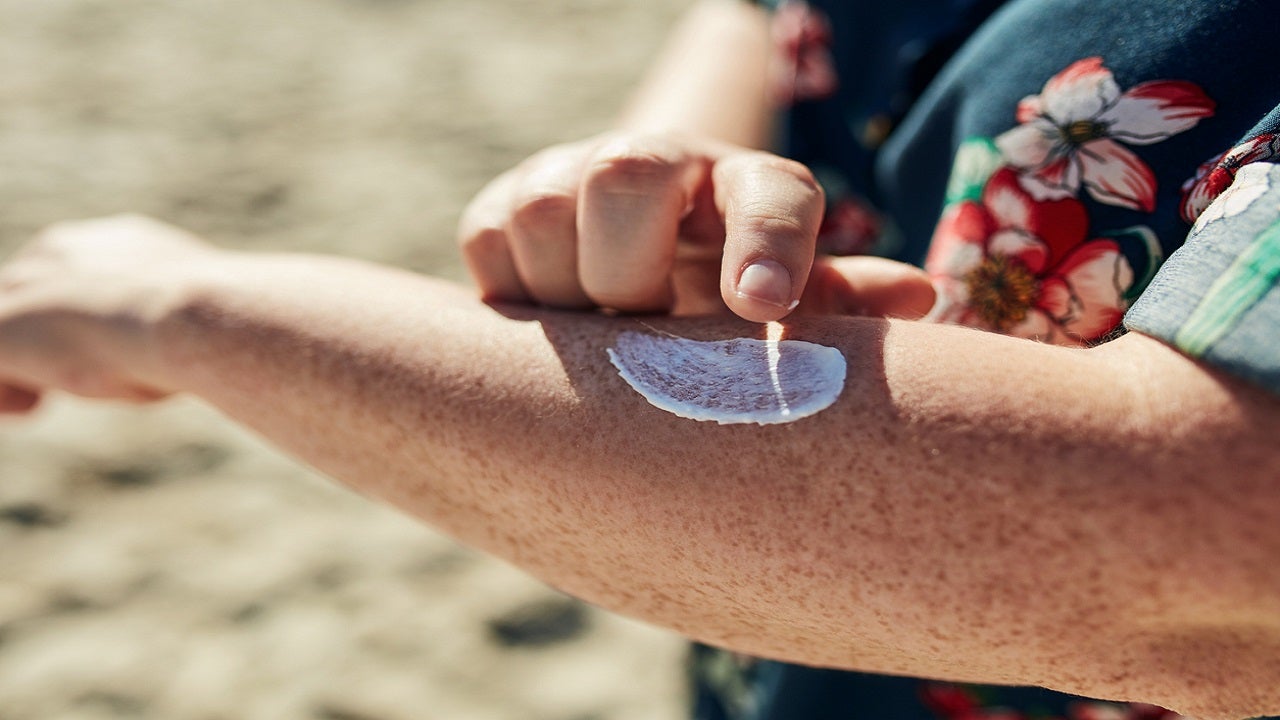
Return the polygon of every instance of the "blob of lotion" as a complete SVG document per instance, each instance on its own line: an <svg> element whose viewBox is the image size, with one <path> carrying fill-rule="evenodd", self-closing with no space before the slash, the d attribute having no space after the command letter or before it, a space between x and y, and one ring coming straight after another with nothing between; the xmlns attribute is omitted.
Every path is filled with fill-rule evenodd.
<svg viewBox="0 0 1280 720"><path fill-rule="evenodd" d="M743 338L702 342L673 335L623 331L606 353L623 379L652 405L683 418L727 424L777 424L795 421L822 411L834 403L842 391L846 374L846 361L838 349L809 342L780 339L781 327L771 322L766 340Z"/></svg>

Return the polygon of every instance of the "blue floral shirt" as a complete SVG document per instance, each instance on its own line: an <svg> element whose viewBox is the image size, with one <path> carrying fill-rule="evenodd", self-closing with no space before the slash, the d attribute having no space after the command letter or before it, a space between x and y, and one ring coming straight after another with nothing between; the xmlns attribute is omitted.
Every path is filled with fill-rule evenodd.
<svg viewBox="0 0 1280 720"><path fill-rule="evenodd" d="M811 166L829 194L819 249L834 254L875 253L924 264L940 299L927 319L1077 347L1103 342L1128 330L1149 334L1269 392L1280 393L1280 75L1270 65L1280 5L1270 0L895 0L765 0L774 13L770 89L785 118L780 143L785 153ZM1179 716L1158 707L1091 700L1034 688L975 687L799 667L697 647L694 652L697 716L703 720L946 719L1170 720Z"/></svg>

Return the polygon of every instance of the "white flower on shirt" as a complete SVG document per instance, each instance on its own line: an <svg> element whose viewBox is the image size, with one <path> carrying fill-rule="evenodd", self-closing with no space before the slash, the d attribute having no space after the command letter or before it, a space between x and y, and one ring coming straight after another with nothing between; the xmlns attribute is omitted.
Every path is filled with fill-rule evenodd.
<svg viewBox="0 0 1280 720"><path fill-rule="evenodd" d="M1215 103L1195 84L1182 81L1149 81L1123 92L1099 56L1078 60L1048 80L1040 94L1026 97L1017 106L1019 125L994 140L1009 164L1021 170L1020 182L1038 200L1054 200L1078 195L1081 186L1098 202L1148 212L1154 210L1156 183L1154 172L1125 145L1149 145L1186 130L1213 114Z"/></svg>
<svg viewBox="0 0 1280 720"><path fill-rule="evenodd" d="M1190 232L1196 233L1212 222L1242 213L1251 205L1265 194L1270 187L1270 171L1275 165L1268 163L1255 163L1244 166L1238 170L1231 185L1223 192L1200 214Z"/></svg>

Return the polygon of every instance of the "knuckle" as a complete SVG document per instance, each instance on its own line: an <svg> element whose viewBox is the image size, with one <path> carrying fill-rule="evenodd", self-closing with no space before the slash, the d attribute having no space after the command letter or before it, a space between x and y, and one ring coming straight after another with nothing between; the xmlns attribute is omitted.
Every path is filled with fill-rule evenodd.
<svg viewBox="0 0 1280 720"><path fill-rule="evenodd" d="M474 204L464 210L459 220L455 239L459 247L464 250L488 243L487 238L495 233L501 234L501 223L492 222L489 214L484 212Z"/></svg>
<svg viewBox="0 0 1280 720"><path fill-rule="evenodd" d="M810 189L821 193L821 187L811 169L802 163L794 160L764 153L760 161L762 166L775 173L788 176Z"/></svg>
<svg viewBox="0 0 1280 720"><path fill-rule="evenodd" d="M573 224L576 211L576 197L566 192L549 189L536 189L525 193L516 200L511 216L511 223L518 228L551 228Z"/></svg>
<svg viewBox="0 0 1280 720"><path fill-rule="evenodd" d="M766 153L754 153L748 158L741 158L733 166L748 185L772 188L775 193L783 193L794 202L817 206L821 206L825 198L825 191L810 168L802 163L789 159Z"/></svg>
<svg viewBox="0 0 1280 720"><path fill-rule="evenodd" d="M767 238L772 245L780 247L790 247L805 246L812 243L814 233L808 226L793 216L786 209L763 203L743 208L744 214L739 220L738 230L751 236Z"/></svg>
<svg viewBox="0 0 1280 720"><path fill-rule="evenodd" d="M583 152L583 143L579 142L561 143L540 149L521 162L519 167L526 171L550 165L557 165L578 156Z"/></svg>
<svg viewBox="0 0 1280 720"><path fill-rule="evenodd" d="M654 138L638 137L627 137L612 140L604 144L597 152L589 166L588 181L607 191L624 192L632 189L642 191L665 185L671 181L679 171L679 162L666 142Z"/></svg>
<svg viewBox="0 0 1280 720"><path fill-rule="evenodd" d="M475 260L483 260L500 251L505 243L505 235L500 228L484 227L460 233L457 239L458 246L463 256Z"/></svg>

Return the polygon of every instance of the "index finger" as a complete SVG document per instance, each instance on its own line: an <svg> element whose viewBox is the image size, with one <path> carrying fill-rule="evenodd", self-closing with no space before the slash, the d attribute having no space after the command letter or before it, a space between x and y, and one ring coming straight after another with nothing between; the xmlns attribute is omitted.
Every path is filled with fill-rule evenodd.
<svg viewBox="0 0 1280 720"><path fill-rule="evenodd" d="M824 209L824 191L807 167L799 163L762 152L731 155L718 161L713 170L716 204L725 221L726 235L721 271L721 294L729 309L745 319L757 322L777 321L794 309L804 289L813 261L816 240Z"/></svg>
<svg viewBox="0 0 1280 720"><path fill-rule="evenodd" d="M599 147L584 172L578 220L581 238L578 250L583 287L600 305L630 312L654 312L668 309L672 301L672 279L679 228L683 216L706 172L703 156L680 143L657 137L618 137Z"/></svg>

